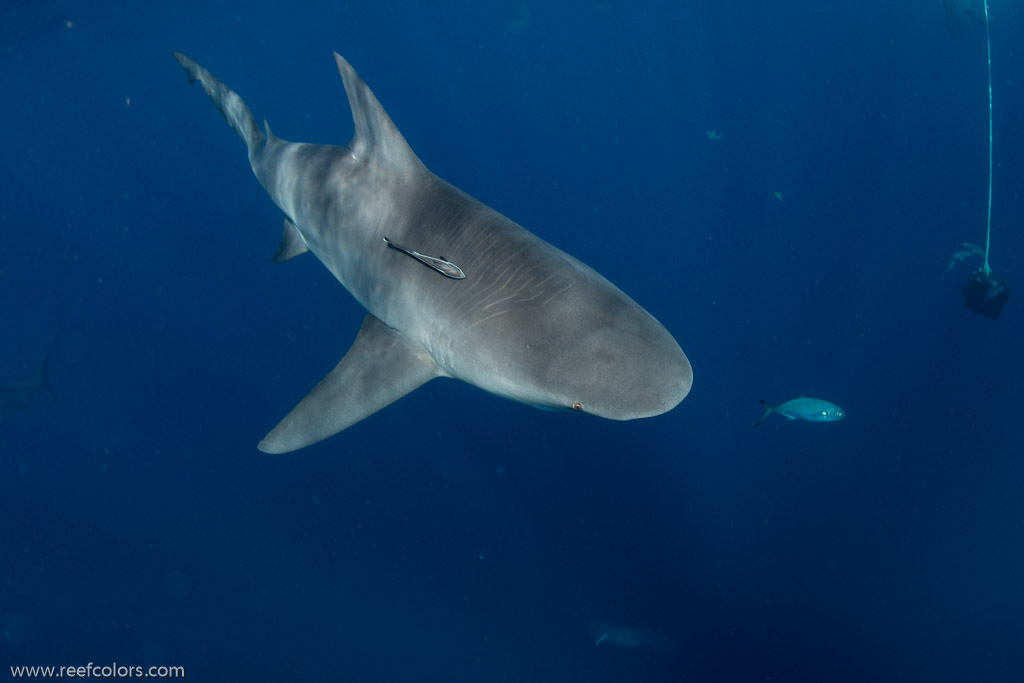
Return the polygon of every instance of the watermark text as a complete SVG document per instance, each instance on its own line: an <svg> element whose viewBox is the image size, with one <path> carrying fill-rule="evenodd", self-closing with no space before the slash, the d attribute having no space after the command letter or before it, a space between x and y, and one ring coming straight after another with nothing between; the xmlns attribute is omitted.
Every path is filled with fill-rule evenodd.
<svg viewBox="0 0 1024 683"><path fill-rule="evenodd" d="M98 665L91 662L85 665L71 666L10 666L11 677L15 679L78 678L109 679L184 679L186 675L185 668L180 666L133 666L114 663L107 665Z"/></svg>

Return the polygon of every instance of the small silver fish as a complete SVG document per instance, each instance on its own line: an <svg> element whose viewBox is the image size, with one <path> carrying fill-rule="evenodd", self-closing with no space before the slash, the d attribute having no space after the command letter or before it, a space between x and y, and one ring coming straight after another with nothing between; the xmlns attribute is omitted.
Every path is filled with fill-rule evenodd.
<svg viewBox="0 0 1024 683"><path fill-rule="evenodd" d="M453 279L465 279L466 275L459 267L442 256L436 257L428 256L394 242L385 236L383 240L388 246L404 253L423 263L447 277Z"/></svg>
<svg viewBox="0 0 1024 683"><path fill-rule="evenodd" d="M846 416L842 408L830 402L819 399L801 396L776 406L772 406L762 399L758 399L766 411L753 426L758 427L771 413L777 413L790 420L800 420L812 422L832 422L840 420Z"/></svg>

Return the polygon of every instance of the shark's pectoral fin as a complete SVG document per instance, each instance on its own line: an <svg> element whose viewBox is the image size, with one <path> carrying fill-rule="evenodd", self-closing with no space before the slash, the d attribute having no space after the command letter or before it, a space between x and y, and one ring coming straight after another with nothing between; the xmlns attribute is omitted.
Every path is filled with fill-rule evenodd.
<svg viewBox="0 0 1024 683"><path fill-rule="evenodd" d="M313 444L339 432L390 404L440 374L433 360L422 350L414 346L403 337L371 315L367 315L353 345L336 367L257 445L260 450L269 453L285 453Z"/></svg>
<svg viewBox="0 0 1024 683"><path fill-rule="evenodd" d="M295 225L290 220L285 219L282 238L272 258L272 263L280 263L300 255L308 252L309 249Z"/></svg>

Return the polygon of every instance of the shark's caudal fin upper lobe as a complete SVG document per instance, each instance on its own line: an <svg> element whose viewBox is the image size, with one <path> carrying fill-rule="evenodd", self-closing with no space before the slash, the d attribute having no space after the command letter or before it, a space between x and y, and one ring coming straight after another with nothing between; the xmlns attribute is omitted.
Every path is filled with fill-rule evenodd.
<svg viewBox="0 0 1024 683"><path fill-rule="evenodd" d="M265 142L266 137L260 129L254 117L242 98L204 68L185 55L175 52L175 56L188 75L190 83L198 81L207 94L248 147L250 155Z"/></svg>

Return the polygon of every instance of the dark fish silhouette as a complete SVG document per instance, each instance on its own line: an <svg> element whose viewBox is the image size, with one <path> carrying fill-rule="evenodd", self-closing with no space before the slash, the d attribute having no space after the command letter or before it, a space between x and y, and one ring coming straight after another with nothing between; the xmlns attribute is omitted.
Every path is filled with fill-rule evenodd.
<svg viewBox="0 0 1024 683"><path fill-rule="evenodd" d="M25 410L41 395L47 395L56 400L56 397L48 383L49 352L47 350L40 367L35 377L31 379L0 385L0 422L16 413Z"/></svg>

